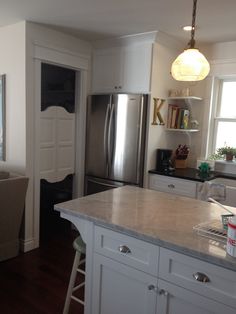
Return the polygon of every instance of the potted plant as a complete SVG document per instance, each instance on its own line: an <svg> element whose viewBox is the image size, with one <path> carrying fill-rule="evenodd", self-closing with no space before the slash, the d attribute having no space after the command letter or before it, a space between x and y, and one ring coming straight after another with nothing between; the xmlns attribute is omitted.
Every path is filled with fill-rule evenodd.
<svg viewBox="0 0 236 314"><path fill-rule="evenodd" d="M217 154L223 156L225 156L226 160L227 161L231 161L233 160L233 156L235 156L236 154L236 148L230 147L231 146L227 146L223 147L217 149Z"/></svg>
<svg viewBox="0 0 236 314"><path fill-rule="evenodd" d="M180 144L175 151L175 168L186 168L187 166L187 159L189 152L189 147L186 145L182 145Z"/></svg>

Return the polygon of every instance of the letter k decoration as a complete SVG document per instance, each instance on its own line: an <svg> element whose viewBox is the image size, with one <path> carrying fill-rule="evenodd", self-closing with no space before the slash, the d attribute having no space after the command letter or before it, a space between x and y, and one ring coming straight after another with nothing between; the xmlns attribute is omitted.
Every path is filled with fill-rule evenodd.
<svg viewBox="0 0 236 314"><path fill-rule="evenodd" d="M153 98L154 102L154 103L153 120L152 125L165 125L164 121L161 115L160 110L162 107L165 101L165 99L155 98ZM159 121L159 123L157 123L157 118Z"/></svg>

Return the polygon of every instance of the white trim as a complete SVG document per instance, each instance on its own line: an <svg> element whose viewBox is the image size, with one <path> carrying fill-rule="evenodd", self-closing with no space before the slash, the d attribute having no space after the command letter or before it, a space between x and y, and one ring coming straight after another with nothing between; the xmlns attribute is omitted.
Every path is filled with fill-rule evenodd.
<svg viewBox="0 0 236 314"><path fill-rule="evenodd" d="M34 197L33 220L33 229L34 237L31 239L22 241L22 249L24 252L39 247L40 217L40 184L39 161L40 135L39 131L40 123L41 95L41 62L56 64L60 66L71 67L76 71L80 71L81 75L80 92L80 97L77 101L79 106L85 107L87 94L87 71L89 68L90 57L75 54L59 48L46 46L35 41L35 53L34 57L35 61L35 114L34 118L35 122L34 148L35 156L33 178L34 176L34 191L33 193ZM81 142L84 136L83 132L85 128L84 124L80 128L80 133L76 140L77 144L83 147L84 143ZM80 173L76 172L76 179L80 185L83 180L83 170ZM84 118L80 114L79 121L83 123ZM83 165L84 161L84 155L80 161L80 165Z"/></svg>
<svg viewBox="0 0 236 314"><path fill-rule="evenodd" d="M85 153L85 144L86 122L85 118L86 116L86 105L87 93L84 91L87 91L87 72L81 70L80 75L80 80L77 84L77 91L80 91L80 94L76 98L79 105L76 112L76 136L77 134L76 142L77 144L75 148L76 163L75 164L75 174L76 174L74 182L73 193L73 197L78 197L83 196L84 188L84 175Z"/></svg>
<svg viewBox="0 0 236 314"><path fill-rule="evenodd" d="M40 152L40 122L41 100L41 63L43 63L39 60L35 60L35 118L35 140L34 149L35 153L34 162L34 216L33 214L34 220L34 229L33 227L34 232L34 236L37 241L39 247L40 229L40 158L39 160Z"/></svg>
<svg viewBox="0 0 236 314"><path fill-rule="evenodd" d="M73 68L83 70L88 70L89 66L90 58L90 56L79 54L56 47L47 45L48 44L37 42L39 41L35 41L34 44L35 51L33 56L37 59L43 60L49 62L56 63L62 65L73 67Z"/></svg>
<svg viewBox="0 0 236 314"><path fill-rule="evenodd" d="M38 239L33 238L31 239L26 240L20 239L20 250L25 253L26 252L30 251L38 247L39 245L39 244L37 240Z"/></svg>
<svg viewBox="0 0 236 314"><path fill-rule="evenodd" d="M209 61L210 65L216 65L221 64L219 65L224 64L229 64L236 63L236 58L232 58L230 59L214 59Z"/></svg>

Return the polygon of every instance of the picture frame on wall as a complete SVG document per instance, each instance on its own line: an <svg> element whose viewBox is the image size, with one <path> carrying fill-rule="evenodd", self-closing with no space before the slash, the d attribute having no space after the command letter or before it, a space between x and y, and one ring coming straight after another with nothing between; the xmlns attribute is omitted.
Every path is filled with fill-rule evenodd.
<svg viewBox="0 0 236 314"><path fill-rule="evenodd" d="M2 75L0 75L0 161L5 161L6 159L6 75L4 74Z"/></svg>

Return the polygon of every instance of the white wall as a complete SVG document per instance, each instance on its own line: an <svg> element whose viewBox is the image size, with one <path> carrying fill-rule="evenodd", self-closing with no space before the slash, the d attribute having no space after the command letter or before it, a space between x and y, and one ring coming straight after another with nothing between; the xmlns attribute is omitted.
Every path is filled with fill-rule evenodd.
<svg viewBox="0 0 236 314"><path fill-rule="evenodd" d="M0 162L0 170L4 169L24 174L26 165L26 118L25 114L26 108L25 83L25 22L21 22L16 24L0 28L0 40L1 44L0 55L0 68L1 74L6 74L6 162Z"/></svg>
<svg viewBox="0 0 236 314"><path fill-rule="evenodd" d="M144 176L144 185L148 187L148 171L155 168L156 156L156 148L165 148L174 149L176 145L176 138L177 134L170 133L165 131L166 126L158 125L152 125L153 115L153 111L154 105L153 98L160 98L165 99L168 97L168 93L169 89L177 89L181 86L178 82L173 79L170 73L171 65L173 61L176 57L178 53L177 49L172 48L156 42L153 46L153 62L152 69L151 94L150 105L147 122L147 130L146 157ZM167 115L168 102L166 101L163 108L161 110L161 114L166 124Z"/></svg>

